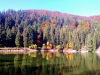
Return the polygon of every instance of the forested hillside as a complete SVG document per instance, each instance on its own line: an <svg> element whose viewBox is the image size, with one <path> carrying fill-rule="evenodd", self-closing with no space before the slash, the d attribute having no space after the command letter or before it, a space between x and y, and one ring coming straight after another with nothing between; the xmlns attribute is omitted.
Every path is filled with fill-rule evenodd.
<svg viewBox="0 0 100 75"><path fill-rule="evenodd" d="M7 10L9 11L4 11L0 12L0 46L3 47L27 47L33 44L35 44L39 47L43 47L41 46L44 45L48 42L49 42L51 46L52 44L52 48L59 45L60 46L63 48L71 48L79 50L82 46L86 46L86 49L89 50L95 50L99 47L100 43L100 16L93 16L89 17L73 15L59 12L54 11L40 10L21 10L17 11L11 10Z"/></svg>

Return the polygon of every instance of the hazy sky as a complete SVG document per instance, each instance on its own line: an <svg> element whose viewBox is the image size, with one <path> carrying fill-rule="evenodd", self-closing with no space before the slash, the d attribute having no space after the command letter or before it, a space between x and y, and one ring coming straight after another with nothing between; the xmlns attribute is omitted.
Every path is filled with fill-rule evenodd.
<svg viewBox="0 0 100 75"><path fill-rule="evenodd" d="M0 11L11 9L18 10L23 9L21 10L25 9L23 10L30 9L41 9L55 11L60 11L60 12L72 14L85 16L98 15L100 15L100 0L0 0Z"/></svg>

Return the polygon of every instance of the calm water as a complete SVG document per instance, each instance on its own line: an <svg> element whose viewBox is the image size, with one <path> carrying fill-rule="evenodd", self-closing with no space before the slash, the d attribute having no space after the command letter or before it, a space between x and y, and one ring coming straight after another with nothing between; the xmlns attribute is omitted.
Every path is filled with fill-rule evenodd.
<svg viewBox="0 0 100 75"><path fill-rule="evenodd" d="M32 52L34 53L20 54L0 54L0 75L100 75L100 54L90 53L85 53L83 54L79 53L73 54L63 53L55 52L57 53L45 52L46 53L42 52L43 53L37 52Z"/></svg>

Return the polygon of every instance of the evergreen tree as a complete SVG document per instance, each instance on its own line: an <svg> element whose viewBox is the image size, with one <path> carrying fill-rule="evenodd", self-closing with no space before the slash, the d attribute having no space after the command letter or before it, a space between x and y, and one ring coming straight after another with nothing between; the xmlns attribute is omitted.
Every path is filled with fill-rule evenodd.
<svg viewBox="0 0 100 75"><path fill-rule="evenodd" d="M19 47L21 46L21 40L20 42L21 38L21 35L18 31L16 35L15 42L16 46Z"/></svg>

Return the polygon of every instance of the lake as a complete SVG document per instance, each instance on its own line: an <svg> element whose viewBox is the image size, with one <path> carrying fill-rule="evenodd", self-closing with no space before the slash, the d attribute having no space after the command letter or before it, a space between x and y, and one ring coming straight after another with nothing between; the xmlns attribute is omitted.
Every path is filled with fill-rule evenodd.
<svg viewBox="0 0 100 75"><path fill-rule="evenodd" d="M31 52L31 53L15 54L8 54L10 53L2 54L1 52L0 57L0 75L100 75L100 54L92 53L93 52L83 53L71 53L55 52Z"/></svg>

